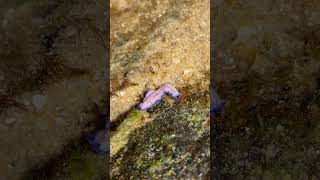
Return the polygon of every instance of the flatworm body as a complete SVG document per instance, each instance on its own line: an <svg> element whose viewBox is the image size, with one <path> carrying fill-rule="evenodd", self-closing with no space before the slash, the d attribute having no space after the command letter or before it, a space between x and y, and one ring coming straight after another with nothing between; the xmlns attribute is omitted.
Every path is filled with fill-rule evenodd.
<svg viewBox="0 0 320 180"><path fill-rule="evenodd" d="M180 95L176 88L169 83L167 83L157 88L159 89L155 90L152 89L147 92L143 100L143 102L138 105L138 108L142 110L146 110L157 103L162 100L163 96L164 96L167 94L171 96L172 98L177 99Z"/></svg>

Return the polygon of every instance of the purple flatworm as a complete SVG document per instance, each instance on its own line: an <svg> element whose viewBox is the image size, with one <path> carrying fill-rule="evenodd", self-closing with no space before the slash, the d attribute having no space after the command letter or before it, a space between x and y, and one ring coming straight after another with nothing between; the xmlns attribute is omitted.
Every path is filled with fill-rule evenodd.
<svg viewBox="0 0 320 180"><path fill-rule="evenodd" d="M158 88L157 90L152 89L147 92L143 100L143 102L138 105L138 108L141 110L146 110L157 103L162 100L163 96L164 96L167 94L171 96L172 98L177 99L180 95L176 88L169 83L166 83Z"/></svg>

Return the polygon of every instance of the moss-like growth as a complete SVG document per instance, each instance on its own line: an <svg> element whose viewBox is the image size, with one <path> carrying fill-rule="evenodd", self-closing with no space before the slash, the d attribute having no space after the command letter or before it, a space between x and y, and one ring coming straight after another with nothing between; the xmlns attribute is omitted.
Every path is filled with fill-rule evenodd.
<svg viewBox="0 0 320 180"><path fill-rule="evenodd" d="M142 115L141 111L140 111L136 109L134 109L130 114L128 118L128 120L130 120L134 122L140 122L141 121L143 116Z"/></svg>
<svg viewBox="0 0 320 180"><path fill-rule="evenodd" d="M185 95L180 102L169 103L166 99L150 109L149 111L152 121L145 122L142 117L140 121L141 126L134 126L133 120L136 116L140 118L143 114L139 115L141 111L130 113L117 130L118 138L113 140L115 144L119 145L125 134L120 135L120 131L130 133L126 138L126 144L115 154L113 154L111 162L111 173L113 178L140 178L151 177L156 179L170 177L183 177L192 174L191 176L197 176L199 170L204 174L206 168L209 163L209 127L206 123L209 119L209 98L207 93L185 94L188 92L180 92ZM131 123L125 121L130 121Z"/></svg>
<svg viewBox="0 0 320 180"><path fill-rule="evenodd" d="M112 156L117 153L120 149L126 145L128 141L128 138L129 134L137 128L143 125L142 118L143 120L143 112L136 109L133 109L124 120L121 125L117 128L116 132L112 134L110 143L111 141L110 147L111 151L110 155Z"/></svg>

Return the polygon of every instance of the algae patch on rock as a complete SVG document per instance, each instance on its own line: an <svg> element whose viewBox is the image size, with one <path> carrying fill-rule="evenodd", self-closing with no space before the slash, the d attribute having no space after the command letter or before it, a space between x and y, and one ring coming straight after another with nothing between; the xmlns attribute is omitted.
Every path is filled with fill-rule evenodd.
<svg viewBox="0 0 320 180"><path fill-rule="evenodd" d="M119 144L123 147L115 154L111 158L110 164L111 175L113 179L144 178L150 177L155 178L170 178L174 177L178 178L191 177L198 178L208 175L210 158L209 157L209 141L210 137L209 128L209 107L207 102L209 99L208 94L198 92L198 94L191 94L189 98L183 100L178 103L170 104L165 100L149 110L151 121L139 126L131 127L127 124L121 128L130 127L130 129L122 132L126 134L126 145L121 144L122 140L120 135L117 137L121 140L113 139L115 144ZM133 115L130 115L124 120L127 121Z"/></svg>
<svg viewBox="0 0 320 180"><path fill-rule="evenodd" d="M143 121L143 115L144 113L138 110L134 109L128 115L123 121L117 129L116 131L111 133L111 138L110 143L111 141L110 148L110 155L111 157L114 155L122 148L127 144L129 137L130 133L136 129L142 126L143 124L142 119Z"/></svg>

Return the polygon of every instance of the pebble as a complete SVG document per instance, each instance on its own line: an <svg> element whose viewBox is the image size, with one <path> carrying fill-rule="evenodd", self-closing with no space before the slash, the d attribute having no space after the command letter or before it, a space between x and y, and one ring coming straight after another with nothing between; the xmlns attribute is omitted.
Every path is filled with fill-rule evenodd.
<svg viewBox="0 0 320 180"><path fill-rule="evenodd" d="M118 91L120 92L116 92L116 95L119 97L121 97L125 95L125 92L123 91Z"/></svg>
<svg viewBox="0 0 320 180"><path fill-rule="evenodd" d="M193 71L188 69L183 71L183 75L187 75L191 73Z"/></svg>
<svg viewBox="0 0 320 180"><path fill-rule="evenodd" d="M43 107L47 102L47 96L41 95L37 94L39 95L34 95L32 98L32 103L36 108L38 110L42 109Z"/></svg>
<svg viewBox="0 0 320 180"><path fill-rule="evenodd" d="M125 92L124 91L120 91L119 94L120 96L124 96L125 94Z"/></svg>

